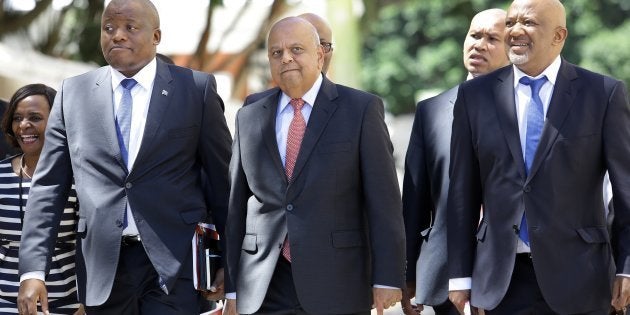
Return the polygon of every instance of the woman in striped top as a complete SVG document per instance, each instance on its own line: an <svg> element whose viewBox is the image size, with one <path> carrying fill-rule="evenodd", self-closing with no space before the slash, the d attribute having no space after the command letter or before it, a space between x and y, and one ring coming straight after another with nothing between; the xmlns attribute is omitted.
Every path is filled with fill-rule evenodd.
<svg viewBox="0 0 630 315"><path fill-rule="evenodd" d="M13 95L2 120L2 129L9 143L23 152L0 162L0 314L18 314L17 305L17 296L19 288L18 265L18 255L23 218L31 181L44 141L44 132L56 90L41 84L31 84L21 88ZM73 187L60 224L50 271L46 279L46 286L48 290L48 305L50 314L85 314L77 299L75 264L75 240L77 199Z"/></svg>

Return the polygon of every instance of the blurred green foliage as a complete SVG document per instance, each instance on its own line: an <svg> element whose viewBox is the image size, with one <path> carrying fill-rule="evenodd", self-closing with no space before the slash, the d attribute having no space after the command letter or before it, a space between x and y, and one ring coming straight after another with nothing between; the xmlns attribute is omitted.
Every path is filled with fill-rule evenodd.
<svg viewBox="0 0 630 315"><path fill-rule="evenodd" d="M462 55L462 45L471 19L477 12L494 7L507 9L511 1L485 0L419 0L402 1L380 0L381 6L373 19L364 23L367 27L364 40L363 61L363 86L368 90L383 97L390 112L394 114L413 112L419 91L430 90L445 90L465 80L467 74L463 66ZM568 61L597 72L604 73L625 81L630 86L630 42L627 38L630 33L630 0L572 0L564 2L567 13L567 25L569 33L562 55Z"/></svg>

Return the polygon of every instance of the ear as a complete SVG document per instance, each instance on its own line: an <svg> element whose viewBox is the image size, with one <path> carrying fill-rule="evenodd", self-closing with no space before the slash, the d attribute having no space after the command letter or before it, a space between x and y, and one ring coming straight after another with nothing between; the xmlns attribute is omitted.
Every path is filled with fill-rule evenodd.
<svg viewBox="0 0 630 315"><path fill-rule="evenodd" d="M154 30L153 37L153 43L156 47L161 41L161 29L158 28Z"/></svg>
<svg viewBox="0 0 630 315"><path fill-rule="evenodd" d="M568 35L568 31L566 27L561 26L557 26L554 32L553 44L556 45L563 44L566 39Z"/></svg>
<svg viewBox="0 0 630 315"><path fill-rule="evenodd" d="M318 69L321 71L323 68L324 60L324 56L325 54L321 45L317 45L318 64Z"/></svg>

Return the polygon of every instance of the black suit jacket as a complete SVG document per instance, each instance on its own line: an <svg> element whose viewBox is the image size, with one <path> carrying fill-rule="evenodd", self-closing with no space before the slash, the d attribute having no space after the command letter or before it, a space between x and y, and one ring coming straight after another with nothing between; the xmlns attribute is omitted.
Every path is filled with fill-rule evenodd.
<svg viewBox="0 0 630 315"><path fill-rule="evenodd" d="M332 83L324 78L309 120L295 168L292 182L288 184L278 149L275 132L276 116L280 92L277 88L256 102L241 108L237 114L235 138L230 169L231 185L230 203L226 231L229 275L236 289L238 313L255 313L262 303L281 251L281 246L288 232L291 249L292 272L297 295L302 307L310 314L330 313L343 314L369 311L372 301L372 284L379 284L401 288L404 283L404 237L400 195L392 153L393 148L384 121L384 108L381 100L373 95Z"/></svg>
<svg viewBox="0 0 630 315"><path fill-rule="evenodd" d="M116 272L121 247L122 223L126 203L130 203L146 253L169 291L178 277L192 277L191 242L196 223L205 220L210 212L217 223L225 222L229 189L228 173L231 139L222 110L222 102L215 89L214 76L167 64L158 60L156 73L141 146L133 166L129 172L121 157L115 128L110 67L104 67L64 81L55 101L47 126L45 143L30 190L20 251L20 273L32 271L48 271L48 262L68 193L74 179L80 207L77 235L81 238L80 257L84 268L77 268L77 275L82 301L90 306L103 304L109 296ZM201 169L207 174L210 193L205 195L201 187Z"/></svg>
<svg viewBox="0 0 630 315"><path fill-rule="evenodd" d="M526 176L516 117L513 70L511 66L461 84L454 110L450 173L451 179L448 201L448 248L450 278L472 277L472 304L487 309L495 308L506 293L514 265L518 235L513 227L518 227L524 212L527 218L533 264L539 286L546 301L556 313L581 313L610 306L613 273L630 274L630 151L630 109L626 88L622 82L575 66L562 60L540 141L529 176ZM603 210L602 183L606 170L610 172L616 213L612 228L619 244L614 258ZM479 207L483 204L484 219L479 223Z"/></svg>
<svg viewBox="0 0 630 315"><path fill-rule="evenodd" d="M453 116L453 107L456 99L458 87L456 86L441 94L418 103L406 156L403 189L403 211L406 235L407 281L416 282L416 302L425 305L438 305L444 303L448 297L446 210L449 181L450 142Z"/></svg>

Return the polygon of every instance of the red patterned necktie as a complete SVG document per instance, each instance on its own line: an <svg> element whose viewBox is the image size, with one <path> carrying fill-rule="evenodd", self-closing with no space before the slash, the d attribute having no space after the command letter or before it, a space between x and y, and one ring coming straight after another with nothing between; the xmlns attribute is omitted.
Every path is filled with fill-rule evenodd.
<svg viewBox="0 0 630 315"><path fill-rule="evenodd" d="M301 98L297 99L291 99L290 104L293 108L294 114L288 130L286 149L285 164L285 173L289 182L291 181L298 154L301 146L302 141L306 128L306 123L301 111L305 103ZM291 257L288 239L288 234L282 246L282 254L290 263Z"/></svg>

